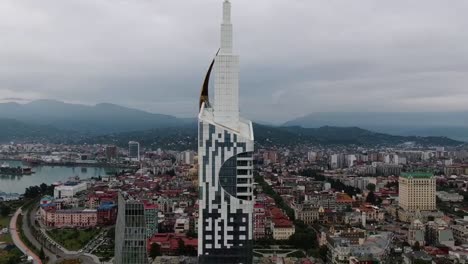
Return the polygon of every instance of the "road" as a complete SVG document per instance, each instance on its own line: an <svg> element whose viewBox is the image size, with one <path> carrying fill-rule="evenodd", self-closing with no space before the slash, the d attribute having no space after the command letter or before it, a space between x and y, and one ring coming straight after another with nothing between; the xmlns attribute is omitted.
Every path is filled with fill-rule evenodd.
<svg viewBox="0 0 468 264"><path fill-rule="evenodd" d="M32 252L20 239L16 224L17 223L17 219L21 212L21 208L22 207L18 208L13 217L11 218L10 223L10 231L12 239L14 243L24 254L33 258L33 263L36 264L42 264L42 262L39 257Z"/></svg>
<svg viewBox="0 0 468 264"><path fill-rule="evenodd" d="M48 236L45 232L44 228L39 226L35 226L42 234L41 239L43 244L49 246L47 247L45 246L43 247L46 254L49 258L51 263L55 263L56 260L71 259L78 259L82 260L82 263L91 264L100 263L99 258L91 254L81 253L73 251L69 251L58 244ZM35 207L30 214L30 220L29 220L32 225L36 225L36 220L35 215L36 217L37 208ZM24 230L26 235L26 230L32 234L30 227L27 225L25 225L27 222L24 218L23 225ZM35 242L40 244L39 248L43 245L38 242L34 236L31 237ZM27 214L25 214L25 218Z"/></svg>

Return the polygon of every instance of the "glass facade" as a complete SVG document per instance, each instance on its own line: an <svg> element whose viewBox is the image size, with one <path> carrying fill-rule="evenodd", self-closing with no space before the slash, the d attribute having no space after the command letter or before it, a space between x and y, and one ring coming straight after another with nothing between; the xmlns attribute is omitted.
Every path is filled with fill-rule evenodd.
<svg viewBox="0 0 468 264"><path fill-rule="evenodd" d="M148 264L146 241L146 230L145 212L143 203L131 200L126 201L122 194L119 194L118 204L119 208L115 234L116 234L115 245L115 255L114 264Z"/></svg>

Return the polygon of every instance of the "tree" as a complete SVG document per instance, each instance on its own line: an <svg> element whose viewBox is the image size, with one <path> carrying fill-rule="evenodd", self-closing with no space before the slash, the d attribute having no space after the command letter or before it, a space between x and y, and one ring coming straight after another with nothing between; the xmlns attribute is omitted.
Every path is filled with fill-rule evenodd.
<svg viewBox="0 0 468 264"><path fill-rule="evenodd" d="M181 239L179 239L178 244L178 248L177 252L179 256L184 256L186 253L186 249L185 242Z"/></svg>
<svg viewBox="0 0 468 264"><path fill-rule="evenodd" d="M154 259L155 258L162 255L161 253L161 249L159 244L157 243L152 243L150 249L150 254L149 252L150 257Z"/></svg>
<svg viewBox="0 0 468 264"><path fill-rule="evenodd" d="M366 202L374 205L375 204L377 203L377 200L375 195L374 192L370 191L367 196L366 198Z"/></svg>
<svg viewBox="0 0 468 264"><path fill-rule="evenodd" d="M197 256L198 254L198 253L194 246L188 245L185 247L185 251L187 252L185 252L187 256Z"/></svg>
<svg viewBox="0 0 468 264"><path fill-rule="evenodd" d="M41 194L42 193L46 193L48 188L47 184L43 183L42 184L41 183L39 187L40 187Z"/></svg>
<svg viewBox="0 0 468 264"><path fill-rule="evenodd" d="M296 248L306 250L306 251L315 247L317 247L317 243L316 236L315 232L310 228L303 229L300 225L297 225L296 228L295 233L290 237L288 242Z"/></svg>
<svg viewBox="0 0 468 264"><path fill-rule="evenodd" d="M319 251L319 255L321 259L325 262L326 262L327 258L328 251L328 247L325 245L324 245L320 247Z"/></svg>
<svg viewBox="0 0 468 264"><path fill-rule="evenodd" d="M45 253L43 249L43 248L42 246L39 254L39 258L42 260L45 260Z"/></svg>
<svg viewBox="0 0 468 264"><path fill-rule="evenodd" d="M187 233L187 237L192 238L197 238L198 236L196 232L195 233L194 229L190 228L188 232Z"/></svg>
<svg viewBox="0 0 468 264"><path fill-rule="evenodd" d="M371 192L375 192L376 186L376 185L372 183L368 183L370 184L367 184L366 188Z"/></svg>
<svg viewBox="0 0 468 264"><path fill-rule="evenodd" d="M416 241L414 245L413 246L413 250L416 251L420 251L421 247L419 241Z"/></svg>
<svg viewBox="0 0 468 264"><path fill-rule="evenodd" d="M8 216L11 212L11 208L8 205L2 204L0 206L0 215L4 217Z"/></svg>

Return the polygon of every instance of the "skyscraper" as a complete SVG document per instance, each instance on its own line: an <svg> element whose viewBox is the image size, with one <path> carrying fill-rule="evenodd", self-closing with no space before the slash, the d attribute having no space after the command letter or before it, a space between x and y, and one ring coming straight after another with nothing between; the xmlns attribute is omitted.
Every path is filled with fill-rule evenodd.
<svg viewBox="0 0 468 264"><path fill-rule="evenodd" d="M239 117L239 57L233 53L231 14L231 3L226 0L223 4L223 19L221 27L221 46L209 68L201 91L199 115L199 141L198 154L199 160L199 189L200 209L198 226L199 242L198 251L199 263L252 263L253 215L253 161L254 139L252 122ZM214 103L210 102L208 94L209 80L214 65L215 71L215 80Z"/></svg>
<svg viewBox="0 0 468 264"><path fill-rule="evenodd" d="M125 197L120 193L118 197L118 214L115 233L115 255L114 264L147 264L148 260L146 243L147 235L147 227L145 219L145 210L143 202L134 200L130 197Z"/></svg>
<svg viewBox="0 0 468 264"><path fill-rule="evenodd" d="M132 160L140 161L140 144L138 142L134 141L131 141L127 144L129 144L129 158Z"/></svg>

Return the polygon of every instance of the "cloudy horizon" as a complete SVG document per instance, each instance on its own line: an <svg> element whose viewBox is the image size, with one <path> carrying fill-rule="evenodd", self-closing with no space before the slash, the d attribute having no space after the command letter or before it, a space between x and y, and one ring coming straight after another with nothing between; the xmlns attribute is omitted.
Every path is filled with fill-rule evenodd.
<svg viewBox="0 0 468 264"><path fill-rule="evenodd" d="M456 0L450 2L431 0L378 2L370 0L351 1L323 0L316 1L294 0L233 0L234 48L241 57L241 74L240 93L241 111L247 118L278 123L314 112L367 111L373 112L428 111L468 111L468 47L467 18L464 13L468 6L468 1ZM157 113L186 117L195 116L199 90L206 70L219 45L219 26L221 19L221 0L152 1L144 0L125 0L111 1L79 0L61 1L7 0L0 3L0 32L4 39L0 45L0 101L27 101L46 98L75 103L92 104L107 102Z"/></svg>

